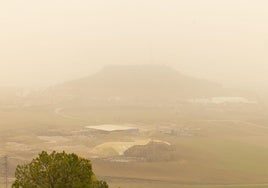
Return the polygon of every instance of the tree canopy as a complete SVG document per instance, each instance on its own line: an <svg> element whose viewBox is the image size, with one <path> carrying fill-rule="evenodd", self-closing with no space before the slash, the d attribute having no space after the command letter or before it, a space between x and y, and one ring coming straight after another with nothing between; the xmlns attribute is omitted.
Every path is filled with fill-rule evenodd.
<svg viewBox="0 0 268 188"><path fill-rule="evenodd" d="M72 154L68 154L64 152L58 153L54 151L49 154L44 151L39 154L37 158L33 159L30 163L22 165L18 165L15 172L15 181L12 186L12 188L108 188L107 182L103 181L98 181L92 170L91 160L86 159L80 157L73 153Z"/></svg>

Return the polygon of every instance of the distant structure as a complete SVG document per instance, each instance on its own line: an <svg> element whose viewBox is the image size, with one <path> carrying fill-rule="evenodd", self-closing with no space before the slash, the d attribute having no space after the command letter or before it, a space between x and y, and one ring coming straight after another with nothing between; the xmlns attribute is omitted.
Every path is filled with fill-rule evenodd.
<svg viewBox="0 0 268 188"><path fill-rule="evenodd" d="M86 126L86 128L92 130L100 132L123 132L134 133L138 133L139 131L139 129L134 127L122 126L118 125L107 124L103 125L89 126Z"/></svg>
<svg viewBox="0 0 268 188"><path fill-rule="evenodd" d="M8 171L9 173L8 166L8 156L5 156L1 157L1 169L0 174L1 172L0 176L3 182L3 186L4 188L8 188L9 187L8 176Z"/></svg>
<svg viewBox="0 0 268 188"><path fill-rule="evenodd" d="M189 100L189 102L199 104L205 104L203 105L209 104L213 104L217 105L224 104L256 104L257 102L257 101L246 99L248 98L240 97L214 97L210 98L201 98L193 99Z"/></svg>

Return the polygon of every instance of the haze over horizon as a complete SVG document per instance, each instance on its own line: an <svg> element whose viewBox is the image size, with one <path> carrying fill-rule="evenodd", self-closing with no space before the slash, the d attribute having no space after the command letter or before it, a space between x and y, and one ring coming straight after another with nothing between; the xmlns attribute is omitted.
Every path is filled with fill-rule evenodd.
<svg viewBox="0 0 268 188"><path fill-rule="evenodd" d="M268 27L268 0L6 0L1 0L0 6L0 188L53 187L116 188L268 188Z"/></svg>
<svg viewBox="0 0 268 188"><path fill-rule="evenodd" d="M1 52L0 61L0 86L37 87L42 87L86 76L96 72L104 66L118 64L128 65L139 64L162 64L170 66L185 74L237 87L245 87L254 89L268 87L268 79L266 75L268 70L268 58L267 54L268 44L268 14L267 10L268 2L263 0L228 0L224 1L206 0L201 1L195 0L166 1L154 0L133 1L129 0L125 1L116 0L88 1L84 0L80 1L63 0L53 1L28 0L24 1L15 0L13 1L1 1L0 6L0 21L1 25L0 36L0 48Z"/></svg>

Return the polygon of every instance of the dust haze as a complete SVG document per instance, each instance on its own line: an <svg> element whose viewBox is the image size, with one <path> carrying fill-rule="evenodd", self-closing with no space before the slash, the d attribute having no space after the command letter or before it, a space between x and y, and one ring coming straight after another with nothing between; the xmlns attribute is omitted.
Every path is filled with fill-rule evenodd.
<svg viewBox="0 0 268 188"><path fill-rule="evenodd" d="M216 187L223 188L265 188L268 184L268 75L268 23L268 2L264 0L162 0L46 0L0 1L0 171L0 188L13 184L16 166L30 161L42 151L66 151L91 160L97 178L107 181L110 188L212 188Z"/></svg>
<svg viewBox="0 0 268 188"><path fill-rule="evenodd" d="M1 80L0 85L12 86L42 87L85 76L96 72L106 65L113 64L162 64L169 65L184 73L230 85L251 88L267 88L267 78L266 74L268 70L267 59L267 24L268 14L266 10L268 3L264 0L253 1L249 0L229 0L225 1L213 0L180 0L176 1L170 0L164 2L157 0L134 1L130 0L125 1L115 0L87 1L83 0L79 1L63 0L51 1L29 0L25 1L13 0L0 3L0 13L1 29L0 33L1 45L0 70Z"/></svg>

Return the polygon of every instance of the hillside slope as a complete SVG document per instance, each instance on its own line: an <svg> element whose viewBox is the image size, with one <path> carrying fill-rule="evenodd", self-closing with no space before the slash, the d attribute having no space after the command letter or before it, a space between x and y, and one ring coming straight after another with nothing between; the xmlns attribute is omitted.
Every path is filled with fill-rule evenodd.
<svg viewBox="0 0 268 188"><path fill-rule="evenodd" d="M73 99L78 97L80 99L109 99L145 101L149 100L154 101L183 99L209 97L227 95L235 95L235 93L223 88L218 84L184 75L169 67L160 65L136 65L134 66L116 66L106 67L94 75L77 80L70 81L50 88L48 91L54 96L65 96Z"/></svg>

